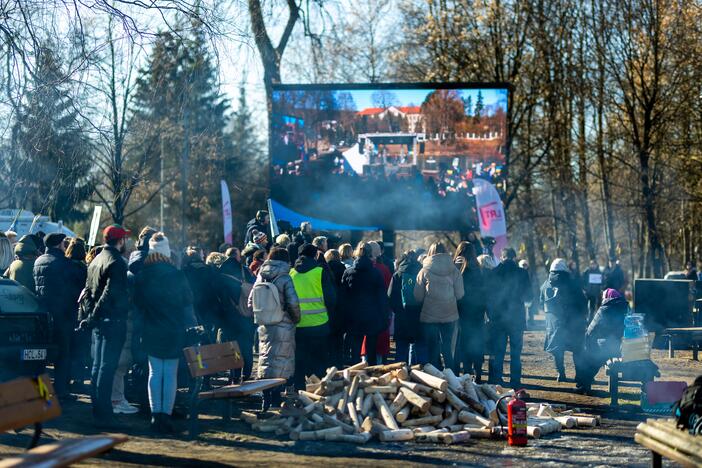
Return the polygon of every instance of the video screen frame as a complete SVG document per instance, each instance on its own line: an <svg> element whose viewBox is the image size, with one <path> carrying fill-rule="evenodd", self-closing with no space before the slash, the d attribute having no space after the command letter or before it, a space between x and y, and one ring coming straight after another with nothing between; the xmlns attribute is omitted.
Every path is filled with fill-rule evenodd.
<svg viewBox="0 0 702 468"><path fill-rule="evenodd" d="M273 84L273 99L269 132L271 185L271 197L294 210L306 203L290 203L279 183L284 176L305 174L306 169L332 152L337 152L325 169L335 176L342 174L364 179L372 177L395 181L415 177L430 185L432 179L436 184L436 194L440 197L456 197L446 192L463 190L469 197L472 177L478 177L492 181L502 196L506 187L511 139L509 133L513 87L507 82L404 83L328 84ZM475 230L478 217L471 217L465 210L466 206L462 198L458 216L451 214L454 204L446 202L443 207L433 199L428 210L432 215L399 221L380 215L366 219L362 216L350 216L333 221L348 225L371 225L396 230ZM347 108L333 107L340 116L354 114L362 117L368 131L359 131L339 148L331 144L332 138L321 134L337 133L339 127L353 125L347 118L311 121L302 114L313 112L324 113L323 107L296 108L280 101L298 99L315 99L315 92L320 102L326 97L336 101L350 98L351 106ZM461 127L450 128L442 133L427 131L442 123L428 123L430 104L435 109L442 109L443 102L454 105L457 97L463 101ZM490 100L485 106L493 106L482 114L478 113L477 102L467 103L461 94L469 91L502 93L498 104ZM354 96L373 92L373 102L377 103L375 93L384 94L378 99L389 99L383 106L369 106L367 96L355 104ZM463 149L493 139L481 153L473 155L459 154ZM427 101L407 103L397 99L397 94L420 95L424 90ZM282 157L279 150L282 137L288 147L299 149L302 154ZM388 129L368 126L379 114L388 122ZM482 133L470 131L474 123L487 130ZM305 214L320 216L319 209ZM325 132L310 126L325 126ZM444 218L436 211L449 213ZM366 159L359 164L359 154ZM424 127L418 130L417 121ZM354 159L346 156L353 152ZM499 145L495 151L495 139Z"/></svg>

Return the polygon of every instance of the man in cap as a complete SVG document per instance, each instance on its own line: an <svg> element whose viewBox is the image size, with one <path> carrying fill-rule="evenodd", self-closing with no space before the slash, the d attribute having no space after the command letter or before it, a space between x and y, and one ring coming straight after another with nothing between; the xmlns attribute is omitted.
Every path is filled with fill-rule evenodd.
<svg viewBox="0 0 702 468"><path fill-rule="evenodd" d="M46 253L38 257L34 264L33 273L37 298L42 308L51 315L53 323L53 342L55 346L56 352L52 360L54 364L54 386L59 399L65 402L74 398L69 392L71 361L70 344L77 312L76 298L69 293L77 287L73 285L80 281L69 259L65 255L65 234L56 232L46 235L43 240L46 247Z"/></svg>
<svg viewBox="0 0 702 468"><path fill-rule="evenodd" d="M112 390L115 373L126 337L127 319L129 307L127 271L127 265L123 257L126 247L126 240L131 232L114 223L103 231L105 244L101 252L89 265L86 287L91 298L92 309L88 319L80 324L93 328L93 339L94 359L92 371L92 395L93 414L97 423L109 427L113 425Z"/></svg>

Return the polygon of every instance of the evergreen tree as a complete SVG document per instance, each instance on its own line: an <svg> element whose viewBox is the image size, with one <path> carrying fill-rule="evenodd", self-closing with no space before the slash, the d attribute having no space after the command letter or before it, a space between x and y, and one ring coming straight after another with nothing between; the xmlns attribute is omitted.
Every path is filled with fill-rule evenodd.
<svg viewBox="0 0 702 468"><path fill-rule="evenodd" d="M82 217L81 206L91 195L93 188L90 171L90 144L78 125L77 114L73 100L66 86L67 78L61 67L60 59L49 44L45 44L39 49L35 71L32 77L31 87L18 111L12 133L14 151L9 163L13 181L13 205L50 216L53 220L73 221Z"/></svg>
<svg viewBox="0 0 702 468"><path fill-rule="evenodd" d="M466 112L466 116L470 118L473 114L472 115L473 110L472 97L473 96L469 95L467 97L463 99L464 103L464 107Z"/></svg>
<svg viewBox="0 0 702 468"><path fill-rule="evenodd" d="M475 105L473 117L474 121L476 124L480 122L484 108L484 106L482 93L479 89Z"/></svg>
<svg viewBox="0 0 702 468"><path fill-rule="evenodd" d="M212 62L204 31L196 24L193 32L186 36L164 33L159 35L147 65L141 72L137 85L134 114L130 125L143 126L142 135L133 142L134 146L147 149L152 152L151 186L159 184L162 158L165 185L163 194L166 199L165 226L173 237L184 243L215 245L221 241L221 221L219 217L219 180L226 171L232 152L231 139L225 131L228 124L227 112L229 105L219 92L217 84L217 70ZM140 216L142 222L153 222L158 215L158 204L152 204Z"/></svg>

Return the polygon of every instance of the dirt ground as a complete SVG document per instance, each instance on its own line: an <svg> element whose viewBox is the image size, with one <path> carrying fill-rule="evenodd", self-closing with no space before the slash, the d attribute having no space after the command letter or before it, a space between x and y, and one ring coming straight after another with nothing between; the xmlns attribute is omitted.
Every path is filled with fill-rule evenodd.
<svg viewBox="0 0 702 468"><path fill-rule="evenodd" d="M556 373L550 359L542 350L544 332L538 328L526 333L523 361L524 372L523 385L528 389L532 400L565 403L602 416L602 426L591 429L574 429L530 441L527 448L511 448L503 441L473 440L464 445L447 447L432 444L406 443L383 444L374 442L362 446L327 442L295 442L267 434L254 434L236 416L241 409L257 409L261 399L254 397L236 404L233 420L225 425L217 415L217 407L204 408L213 414L201 415L201 438L197 441L189 441L185 435L167 438L155 437L149 433L147 415L122 416L122 420L129 424L129 441L101 458L92 460L82 465L139 466L256 466L262 465L333 466L445 465L462 466L556 466L573 465L596 466L644 466L650 464L650 453L634 443L633 436L636 425L648 417L639 410L639 386L627 385L621 389L619 408L610 408L604 371L598 375L594 396L582 396L574 393L574 383L556 383ZM48 424L42 441L100 433L92 425L89 401L85 395L79 401L64 408L63 416ZM702 372L702 363L691 360L691 352L677 351L675 359L669 359L663 350L654 350L652 358L660 366L662 380L684 380L690 383ZM29 442L31 431L25 430L17 433L0 434L0 455L19 452ZM567 357L569 377L574 374L572 363ZM177 424L185 430L186 421L181 419Z"/></svg>

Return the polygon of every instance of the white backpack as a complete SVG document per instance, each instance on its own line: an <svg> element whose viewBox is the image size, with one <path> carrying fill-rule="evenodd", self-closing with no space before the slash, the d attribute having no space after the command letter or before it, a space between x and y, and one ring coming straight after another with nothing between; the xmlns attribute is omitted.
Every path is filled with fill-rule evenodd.
<svg viewBox="0 0 702 468"><path fill-rule="evenodd" d="M255 282L251 293L254 318L255 323L259 325L274 325L280 323L283 319L284 313L280 299L279 291L275 284L265 281Z"/></svg>

